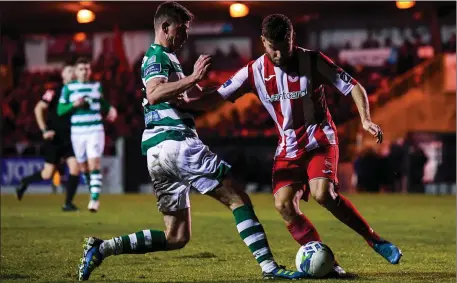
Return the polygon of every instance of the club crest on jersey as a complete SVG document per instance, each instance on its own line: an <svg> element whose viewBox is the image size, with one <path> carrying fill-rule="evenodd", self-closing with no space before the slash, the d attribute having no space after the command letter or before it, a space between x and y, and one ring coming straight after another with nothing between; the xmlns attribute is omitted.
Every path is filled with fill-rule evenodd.
<svg viewBox="0 0 457 283"><path fill-rule="evenodd" d="M297 82L299 80L299 76L297 74L293 73L289 75L288 74L288 78L289 82Z"/></svg>
<svg viewBox="0 0 457 283"><path fill-rule="evenodd" d="M287 100L298 99L305 96L307 94L307 90L301 90L303 91L299 91L284 93L276 94L266 99L267 101L272 102L283 100Z"/></svg>
<svg viewBox="0 0 457 283"><path fill-rule="evenodd" d="M155 63L156 61L156 55L152 55L147 61L147 63L148 65L152 63Z"/></svg>

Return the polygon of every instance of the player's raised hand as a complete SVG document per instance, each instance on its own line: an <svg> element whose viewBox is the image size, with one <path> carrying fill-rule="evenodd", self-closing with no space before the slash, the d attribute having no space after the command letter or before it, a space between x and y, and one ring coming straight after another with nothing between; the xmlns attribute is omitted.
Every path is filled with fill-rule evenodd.
<svg viewBox="0 0 457 283"><path fill-rule="evenodd" d="M106 117L106 119L110 122L114 122L116 120L118 113L117 115L117 111L114 107L110 107L110 108Z"/></svg>
<svg viewBox="0 0 457 283"><path fill-rule="evenodd" d="M75 101L74 100L73 107L76 108L82 107L86 105L86 102L84 98L82 97L80 98Z"/></svg>
<svg viewBox="0 0 457 283"><path fill-rule="evenodd" d="M377 143L379 144L382 143L383 139L383 133L380 127L376 124L368 120L362 123L363 125L364 130L370 133L377 139Z"/></svg>
<svg viewBox="0 0 457 283"><path fill-rule="evenodd" d="M197 60L194 65L194 70L192 76L194 76L198 82L204 79L208 73L210 67L212 62L212 59L210 55L200 55L200 56Z"/></svg>
<svg viewBox="0 0 457 283"><path fill-rule="evenodd" d="M55 134L56 134L54 130L49 130L44 132L43 133L43 139L46 140L52 140L54 138Z"/></svg>

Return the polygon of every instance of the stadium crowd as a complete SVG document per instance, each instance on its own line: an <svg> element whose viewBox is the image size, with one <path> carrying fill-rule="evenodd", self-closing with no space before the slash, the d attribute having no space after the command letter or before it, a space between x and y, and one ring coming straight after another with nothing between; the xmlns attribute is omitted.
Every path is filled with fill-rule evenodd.
<svg viewBox="0 0 457 283"><path fill-rule="evenodd" d="M48 87L60 83L59 70L38 72L30 72L25 70L17 74L12 88L6 91L1 103L1 108L3 115L3 135L5 143L2 154L9 156L39 154L39 146L36 142L41 140L41 134L37 126L33 113L34 106ZM116 122L106 124L107 137L105 154L111 154L114 149L113 145L117 137L130 135L141 132L144 123L143 118L140 68L142 56L138 58L132 66L125 65L113 54L103 53L93 63L93 78L102 82L103 92L107 100L118 108L119 116ZM360 82L366 89L371 100L377 89L387 87L392 78L410 69L421 61L417 54L417 48L423 44L418 36L414 42L406 40L403 45L398 48L398 60L394 63L386 62L382 68L370 68L359 65L353 67L346 62L338 60L338 50L331 45L325 52L340 66ZM274 124L269 116L259 103L251 103L248 110L241 114L237 108L233 108L228 115L223 115L215 127L204 127L199 130L202 137L226 136L275 136ZM237 51L235 46L232 46L228 55L217 49L214 55L214 68L205 85L220 85L227 79L229 75L239 67L246 63ZM348 97L341 96L329 87L326 91L328 105L336 124L341 124L358 115L355 106ZM383 44L369 37L362 47L391 47L391 39L386 38ZM191 70L193 61L198 55L192 51L182 65L185 72ZM455 50L455 34L443 46L445 50ZM350 43L339 48L351 48ZM344 139L344 133L340 133L340 139Z"/></svg>

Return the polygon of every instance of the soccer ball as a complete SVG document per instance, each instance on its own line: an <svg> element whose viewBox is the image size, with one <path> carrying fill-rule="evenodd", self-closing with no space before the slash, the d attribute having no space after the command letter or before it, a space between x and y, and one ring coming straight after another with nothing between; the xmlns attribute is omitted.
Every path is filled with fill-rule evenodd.
<svg viewBox="0 0 457 283"><path fill-rule="evenodd" d="M312 241L300 247L297 253L296 258L296 266L298 271L307 273L314 277L322 277L326 275L333 270L334 262L335 261L333 253L330 248L326 245L320 242L316 241Z"/></svg>

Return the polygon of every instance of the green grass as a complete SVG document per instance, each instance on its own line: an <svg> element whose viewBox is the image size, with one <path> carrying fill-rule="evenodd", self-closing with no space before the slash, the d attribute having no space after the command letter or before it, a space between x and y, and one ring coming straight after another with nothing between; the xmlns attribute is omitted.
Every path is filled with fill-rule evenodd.
<svg viewBox="0 0 457 283"><path fill-rule="evenodd" d="M391 265L369 248L361 238L312 201L302 205L303 211L313 220L323 239L334 251L341 265L348 271L357 275L357 279L311 281L316 282L455 282L456 266L456 207L455 197L387 195L349 195L352 200L378 233L397 244L403 250L404 256L400 265ZM106 239L146 229L163 229L162 219L156 208L154 197L150 195L102 196L101 211L95 215L84 211L76 213L61 213L60 208L63 196L27 195L20 204L13 196L1 195L1 267L0 278L2 282L63 282L74 281L76 268L82 253L83 237L93 235ZM205 196L192 195L192 239L188 246L179 251L154 253L143 255L125 255L109 257L92 276L92 281L120 282L261 282L260 270L237 233L231 213L215 201ZM273 251L278 262L292 268L298 246L289 235L273 205L272 195L252 195L258 216L265 228ZM86 207L88 195L79 195L75 203L81 208Z"/></svg>

